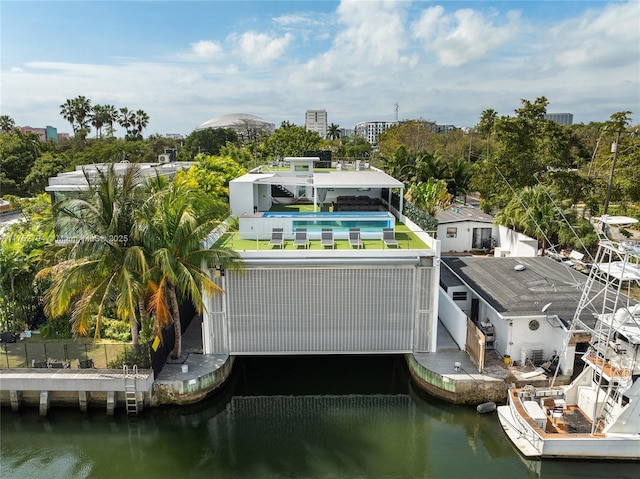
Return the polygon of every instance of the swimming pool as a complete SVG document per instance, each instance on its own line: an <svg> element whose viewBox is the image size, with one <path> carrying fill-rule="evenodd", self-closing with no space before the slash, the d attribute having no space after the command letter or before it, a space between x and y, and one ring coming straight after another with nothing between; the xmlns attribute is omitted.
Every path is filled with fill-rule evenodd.
<svg viewBox="0 0 640 479"><path fill-rule="evenodd" d="M362 238L381 238L382 228L393 228L395 224L395 218L390 212L378 211L373 212L363 211L361 212L265 212L259 217L253 216L240 218L240 229L241 237L248 239L257 237L263 239L270 237L271 230L275 227L283 227L286 237L292 237L299 228L306 228L311 238L319 238L322 228L332 228L335 238L347 238L349 229L354 228L360 228Z"/></svg>

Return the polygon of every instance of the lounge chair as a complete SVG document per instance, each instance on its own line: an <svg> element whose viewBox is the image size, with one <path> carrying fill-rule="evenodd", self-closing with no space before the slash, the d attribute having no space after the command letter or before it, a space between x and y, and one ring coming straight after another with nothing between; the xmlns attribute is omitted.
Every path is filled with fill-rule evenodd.
<svg viewBox="0 0 640 479"><path fill-rule="evenodd" d="M359 228L351 228L349 231L349 242L351 246L352 247L356 247L359 249L363 247L363 244L361 239L360 230Z"/></svg>
<svg viewBox="0 0 640 479"><path fill-rule="evenodd" d="M273 228L272 230L271 239L269 243L270 246L277 246L281 248L281 249L284 248L284 233L283 228Z"/></svg>
<svg viewBox="0 0 640 479"><path fill-rule="evenodd" d="M383 228L383 241L386 247L399 247L399 243L398 242L395 238L395 233L393 229L391 228Z"/></svg>
<svg viewBox="0 0 640 479"><path fill-rule="evenodd" d="M321 232L321 244L323 248L327 246L330 246L334 250L335 246L333 235L333 230L331 229L323 228Z"/></svg>
<svg viewBox="0 0 640 479"><path fill-rule="evenodd" d="M35 368L47 368L48 366L48 362L46 361L40 361L33 359L32 362L32 367Z"/></svg>
<svg viewBox="0 0 640 479"><path fill-rule="evenodd" d="M309 241L306 228L297 228L296 231L294 241L294 246L297 247L302 246L306 249L308 249L309 245Z"/></svg>

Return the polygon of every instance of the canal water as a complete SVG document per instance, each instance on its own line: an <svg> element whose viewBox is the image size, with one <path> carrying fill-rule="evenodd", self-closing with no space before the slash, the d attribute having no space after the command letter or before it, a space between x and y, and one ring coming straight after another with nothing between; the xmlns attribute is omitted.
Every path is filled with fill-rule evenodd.
<svg viewBox="0 0 640 479"><path fill-rule="evenodd" d="M37 408L23 408L18 414L3 408L0 424L0 479L149 478L310 478L350 479L483 478L640 478L640 465L628 463L584 463L572 461L527 461L518 455L499 427L495 413L480 415L471 407L455 406L435 400L419 392L412 386L404 361L400 356L274 357L238 358L231 379L220 393L195 407L148 409L139 417L130 419L119 409L114 417L107 417L102 407L83 414L76 409L52 408L46 419L39 418Z"/></svg>

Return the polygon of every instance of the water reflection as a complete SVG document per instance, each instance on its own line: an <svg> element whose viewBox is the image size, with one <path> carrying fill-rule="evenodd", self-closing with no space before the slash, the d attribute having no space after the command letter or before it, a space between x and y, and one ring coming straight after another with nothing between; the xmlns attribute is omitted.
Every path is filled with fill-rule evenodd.
<svg viewBox="0 0 640 479"><path fill-rule="evenodd" d="M525 461L517 454L500 429L494 414L478 416L474 409L454 406L434 400L412 387L402 358L323 357L319 358L242 358L237 361L232 379L221 393L194 407L148 410L138 419L128 419L122 414L107 419L102 409L91 410L88 416L74 410L52 409L49 419L38 418L36 408L16 414L3 409L1 427L2 478L176 478L406 478L571 477L638 478L636 465L613 465L600 473L592 466L581 472L575 463Z"/></svg>

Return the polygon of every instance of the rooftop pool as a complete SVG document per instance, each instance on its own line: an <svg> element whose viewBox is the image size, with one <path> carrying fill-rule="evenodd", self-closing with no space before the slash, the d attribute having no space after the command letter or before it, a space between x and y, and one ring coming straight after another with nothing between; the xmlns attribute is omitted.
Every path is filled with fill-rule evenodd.
<svg viewBox="0 0 640 479"><path fill-rule="evenodd" d="M285 237L293 237L297 229L306 228L311 238L319 238L322 228L332 228L335 238L347 238L350 228L360 228L362 238L381 238L383 228L395 228L395 218L390 212L380 211L371 212L363 211L361 212L265 212L260 217L250 216L240 218L240 234L243 239L266 239L270 237L272 228L279 227L284 229Z"/></svg>

